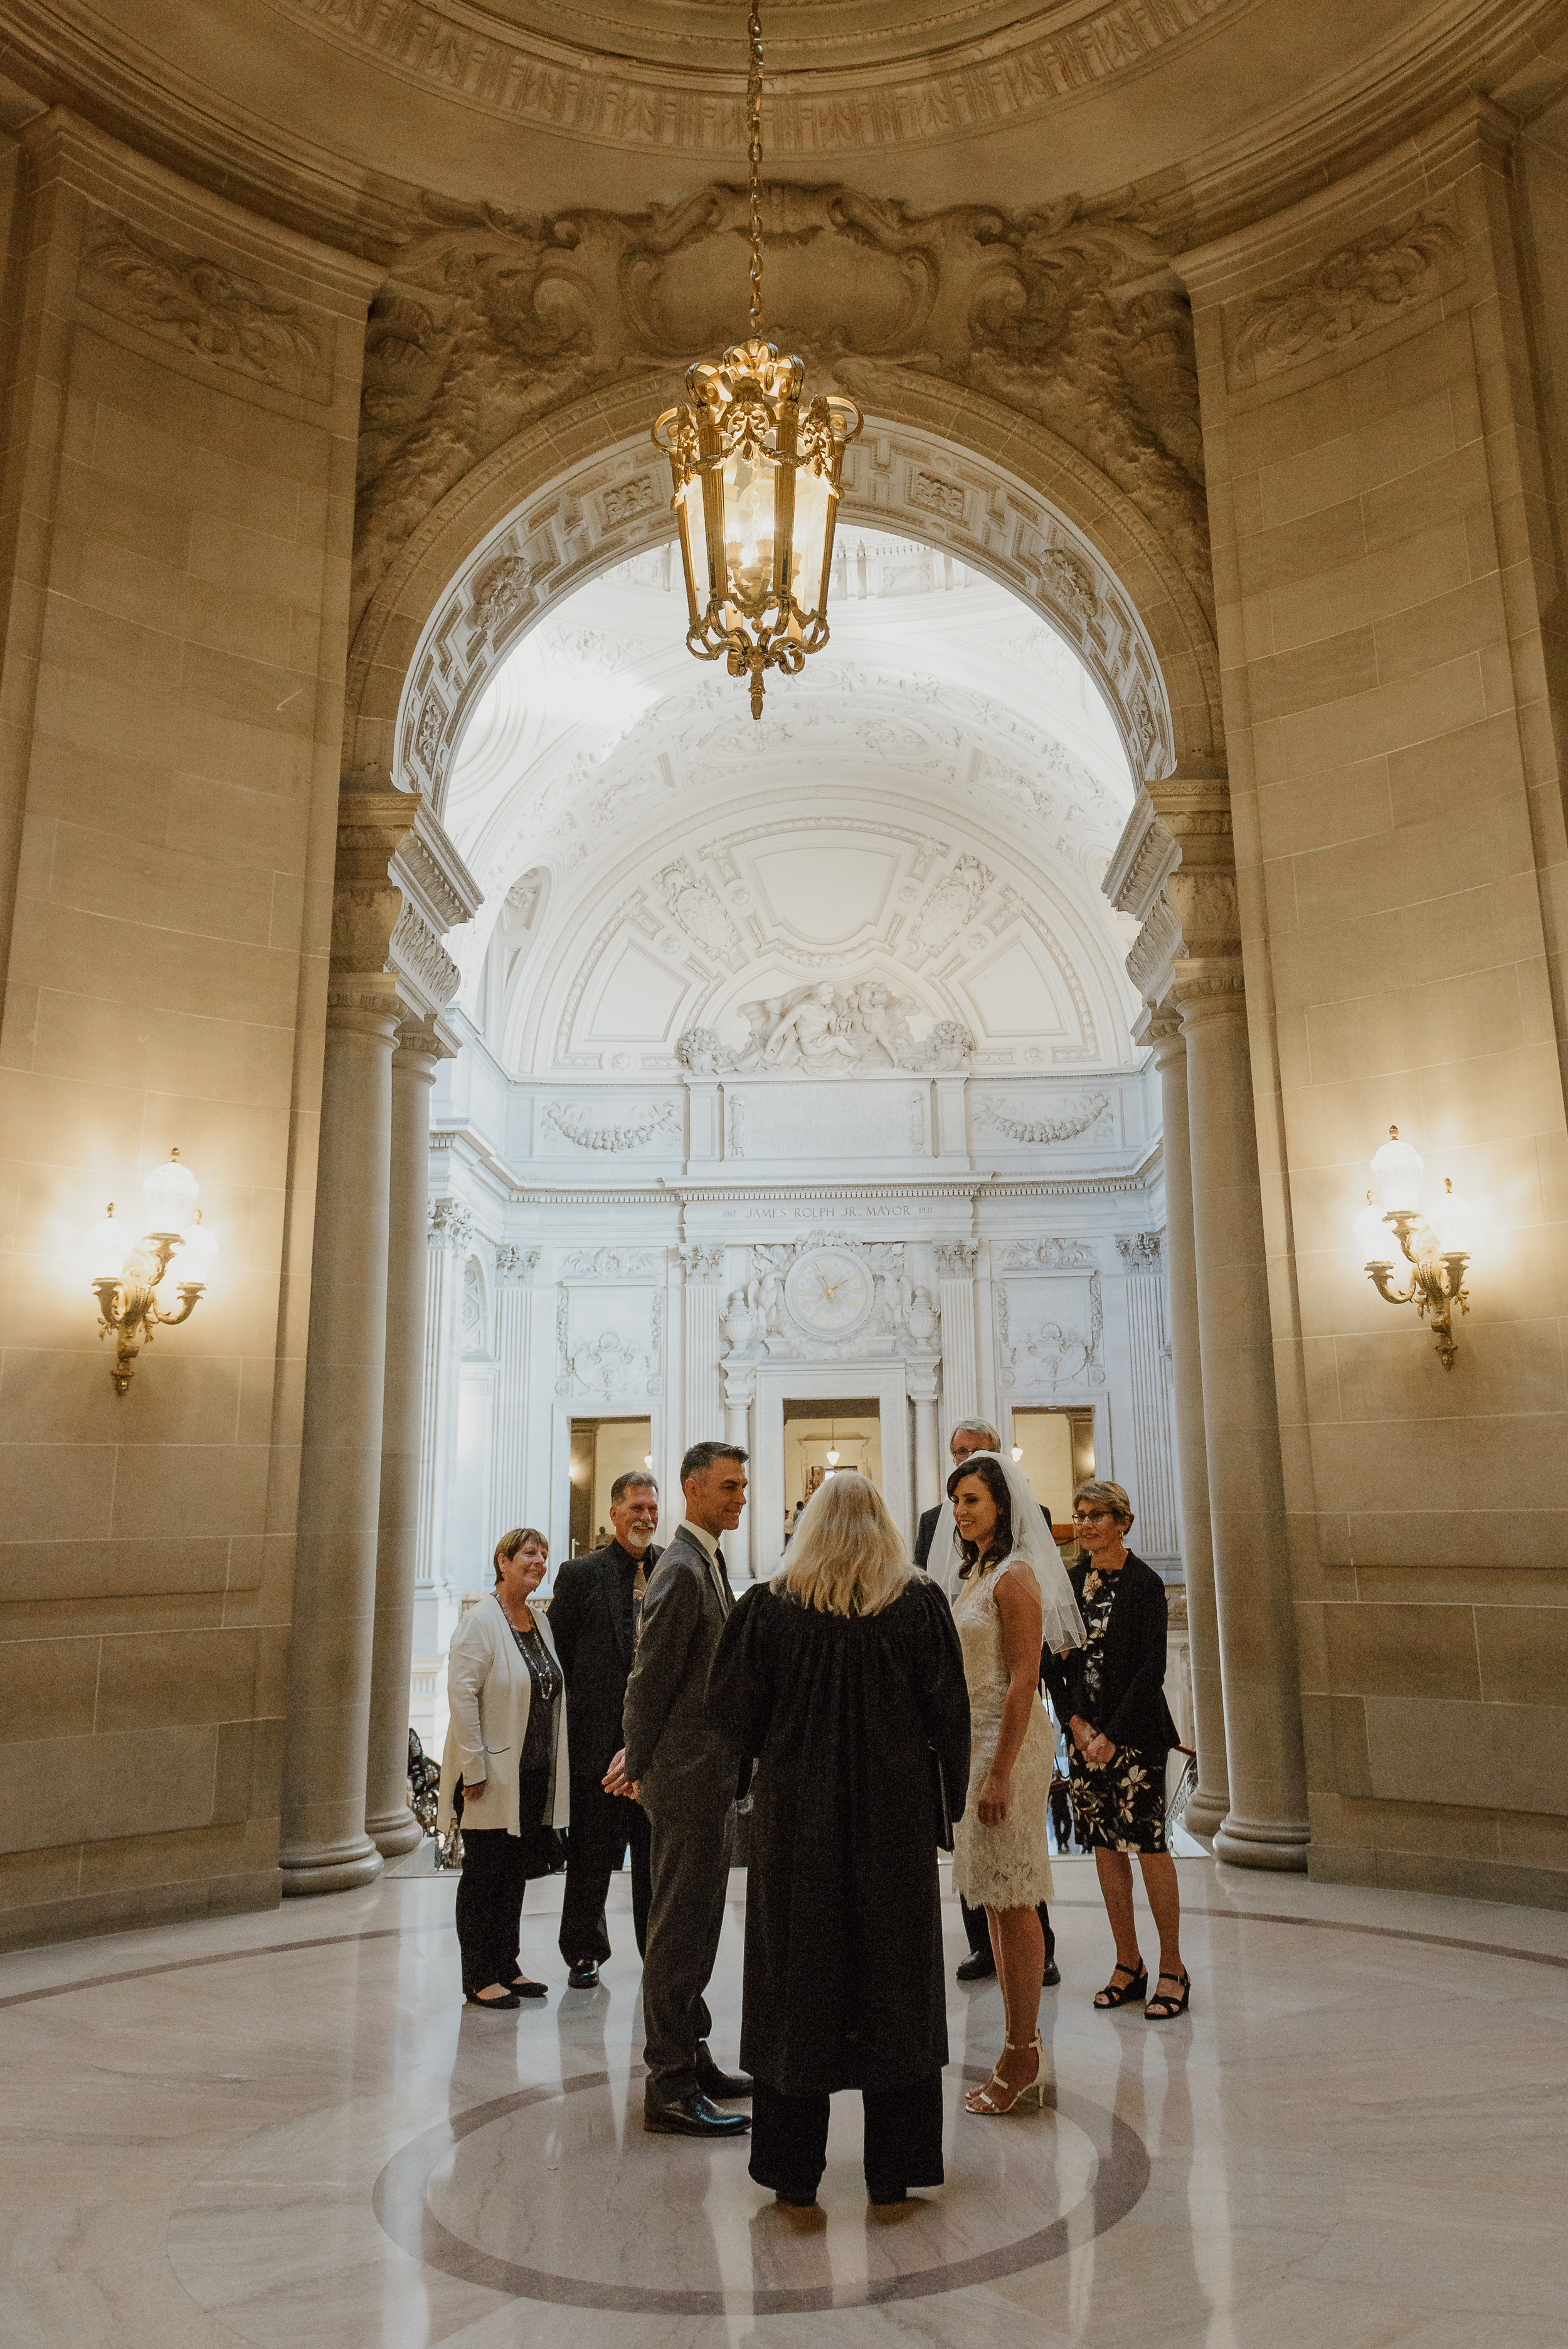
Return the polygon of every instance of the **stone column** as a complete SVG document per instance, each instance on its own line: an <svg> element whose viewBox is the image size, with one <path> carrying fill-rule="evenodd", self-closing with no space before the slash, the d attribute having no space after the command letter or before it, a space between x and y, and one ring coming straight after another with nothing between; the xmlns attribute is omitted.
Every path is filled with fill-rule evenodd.
<svg viewBox="0 0 1568 2349"><path fill-rule="evenodd" d="M751 1407L756 1392L756 1371L748 1368L725 1371L725 1441L751 1452ZM726 1537L726 1557L731 1561L731 1580L755 1579L754 1531L757 1510L748 1505L734 1535Z"/></svg>
<svg viewBox="0 0 1568 2349"><path fill-rule="evenodd" d="M906 1371L906 1389L914 1407L914 1516L943 1498L938 1415L938 1365L934 1362L909 1364Z"/></svg>
<svg viewBox="0 0 1568 2349"><path fill-rule="evenodd" d="M497 1248L495 1257L494 1332L498 1365L491 1460L488 1539L492 1547L503 1533L527 1521L528 1465L527 1443L532 1363L532 1292L528 1284L539 1262L541 1251L507 1242Z"/></svg>
<svg viewBox="0 0 1568 2349"><path fill-rule="evenodd" d="M1149 1559L1173 1560L1180 1551L1165 1347L1165 1305L1161 1275L1162 1235L1156 1230L1116 1237L1122 1266L1126 1309L1140 1555Z"/></svg>
<svg viewBox="0 0 1568 2349"><path fill-rule="evenodd" d="M1145 1014L1139 1034L1151 1044L1161 1081L1166 1208L1166 1244L1179 1498L1192 1701L1199 1780L1188 1805L1184 1822L1195 1835L1213 1836L1229 1808L1224 1714L1214 1585L1192 1209L1192 1174L1189 1136L1187 1049L1179 1014L1173 1008Z"/></svg>
<svg viewBox="0 0 1568 2349"><path fill-rule="evenodd" d="M1189 1165L1193 1273L1172 1265L1172 1319L1185 1349L1176 1381L1183 1420L1184 1529L1198 1489L1191 1406L1201 1394L1229 1806L1214 1837L1216 1855L1237 1865L1305 1870L1309 1842L1300 1696L1254 1108L1246 1018L1228 776L1218 763L1193 759L1140 792L1102 885L1115 905L1141 924L1127 968L1146 1002L1180 1016L1187 1083L1165 1073L1169 1225L1173 1250L1184 1250L1183 1164ZM1215 1710L1211 1666L1199 1741L1208 1743L1208 1801L1192 1824L1214 1817ZM1188 1557L1189 1592L1201 1607L1202 1534ZM1195 1308L1201 1373L1195 1376L1189 1349ZM1192 1628L1195 1661L1208 1635ZM1189 1154L1179 1147L1184 1108Z"/></svg>
<svg viewBox="0 0 1568 2349"><path fill-rule="evenodd" d="M406 1785L410 1661L413 1642L426 1285L429 1098L438 1062L456 1051L437 1018L403 1019L392 1061L390 1185L380 1491L370 1702L366 1827L386 1860L417 1846L422 1832L407 1807Z"/></svg>
<svg viewBox="0 0 1568 2349"><path fill-rule="evenodd" d="M934 1248L938 1282L942 1354L942 1383L945 1422L949 1437L956 1422L977 1413L975 1331L975 1267L979 1249L976 1241L967 1240L936 1242Z"/></svg>
<svg viewBox="0 0 1568 2349"><path fill-rule="evenodd" d="M403 1006L388 959L403 899L389 867L419 808L418 795L345 781L340 803L315 1220L279 1858L284 1895L334 1891L368 1883L381 1871L382 1857L366 1829L366 1792L384 1402L393 1051Z"/></svg>
<svg viewBox="0 0 1568 2349"><path fill-rule="evenodd" d="M462 1201L447 1198L433 1202L428 1209L426 1268L426 1309L422 1369L417 1578L421 1597L430 1609L430 1647L439 1649L451 1627L442 1619L440 1599L446 1584L446 1502L456 1448L459 1372L459 1340L463 1266L472 1236L472 1218Z"/></svg>
<svg viewBox="0 0 1568 2349"><path fill-rule="evenodd" d="M1237 1865L1305 1870L1309 1842L1302 1722L1246 1015L1239 961L1179 961L1174 984L1186 1040L1197 1294L1230 1805L1213 1842L1216 1855Z"/></svg>

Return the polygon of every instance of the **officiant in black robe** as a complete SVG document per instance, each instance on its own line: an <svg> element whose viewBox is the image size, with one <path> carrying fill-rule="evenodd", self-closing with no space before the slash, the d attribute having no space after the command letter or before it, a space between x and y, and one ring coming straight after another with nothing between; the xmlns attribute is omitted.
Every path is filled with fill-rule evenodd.
<svg viewBox="0 0 1568 2349"><path fill-rule="evenodd" d="M723 1631L708 1682L709 1718L727 1741L757 1759L748 1857L741 2063L754 2075L751 2176L789 2201L810 2203L824 2166L829 2095L858 2087L866 2101L866 2180L873 2201L902 2200L908 2188L942 2183L941 2068L948 2059L936 1854L943 1826L939 1768L950 1815L963 1809L969 1762L969 1712L959 1646L945 1598L905 1564L897 1594L877 1612L848 1614L801 1602L777 1581L744 1592ZM791 1557L808 1547L799 1533Z"/></svg>

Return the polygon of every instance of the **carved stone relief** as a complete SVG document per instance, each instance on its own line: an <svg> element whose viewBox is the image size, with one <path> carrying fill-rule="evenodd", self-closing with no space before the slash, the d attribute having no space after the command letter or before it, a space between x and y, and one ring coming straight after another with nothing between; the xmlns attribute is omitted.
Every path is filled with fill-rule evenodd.
<svg viewBox="0 0 1568 2349"><path fill-rule="evenodd" d="M560 1268L563 1276L578 1279L621 1280L650 1278L657 1268L654 1252L600 1247L572 1251L562 1258Z"/></svg>
<svg viewBox="0 0 1568 2349"><path fill-rule="evenodd" d="M970 1239L953 1241L938 1241L934 1247L938 1278L942 1280L973 1279L979 1252L979 1242Z"/></svg>
<svg viewBox="0 0 1568 2349"><path fill-rule="evenodd" d="M1032 1117L1018 1113L1012 1104L985 1099L975 1105L976 1121L988 1124L1009 1140L1020 1145L1047 1146L1079 1139L1098 1123L1109 1106L1109 1096L1098 1094L1063 1105L1059 1114Z"/></svg>
<svg viewBox="0 0 1568 2349"><path fill-rule="evenodd" d="M180 251L120 219L97 214L84 261L82 292L96 306L131 322L144 332L234 373L321 403L331 397L331 372L317 327L300 307L275 300L263 285L202 255Z"/></svg>
<svg viewBox="0 0 1568 2349"><path fill-rule="evenodd" d="M682 1245L679 1253L685 1278L689 1282L710 1284L722 1277L726 1252L723 1245Z"/></svg>
<svg viewBox="0 0 1568 2349"><path fill-rule="evenodd" d="M1232 388L1242 388L1290 368L1308 364L1397 319L1403 314L1459 286L1465 274L1464 248L1456 227L1426 209L1403 226L1387 225L1330 254L1312 267L1295 274L1283 285L1231 308L1226 319L1227 372Z"/></svg>
<svg viewBox="0 0 1568 2349"><path fill-rule="evenodd" d="M1097 1268L1086 1279L1031 1278L996 1283L995 1311L1002 1387L1054 1392L1060 1386L1104 1385L1107 1375L1102 1357L1103 1317L1100 1276Z"/></svg>
<svg viewBox="0 0 1568 2349"><path fill-rule="evenodd" d="M641 1298L632 1310L616 1312L607 1299L602 1313L596 1301L593 1307L594 1324L582 1333L573 1332L573 1291L562 1283L558 1291L556 1394L562 1397L591 1396L604 1400L622 1395L658 1395L664 1391L662 1371L665 1293L661 1288L646 1293L646 1319L643 1320ZM641 1329L626 1326L632 1321L644 1321Z"/></svg>
<svg viewBox="0 0 1568 2349"><path fill-rule="evenodd" d="M1049 1237L1035 1241L1020 1241L1010 1244L1001 1257L1002 1268L1058 1270L1080 1268L1093 1268L1096 1261L1093 1251L1086 1242L1073 1238Z"/></svg>
<svg viewBox="0 0 1568 2349"><path fill-rule="evenodd" d="M1164 539L1202 600L1210 592L1190 317L1163 243L1146 223L1068 196L1033 212L967 204L928 214L842 186L776 183L765 190L764 233L779 333L875 410L878 383L892 367L971 387L1057 431L1119 486ZM355 608L362 608L397 546L450 487L522 428L599 387L644 370L671 388L694 351L728 340L731 323L708 248L746 226L746 191L715 183L679 202L631 216L588 209L541 218L427 195L423 218L410 221L393 278L373 305L366 352ZM951 479L924 468L911 498L954 521ZM616 491L616 512L625 518L630 481Z"/></svg>
<svg viewBox="0 0 1568 2349"><path fill-rule="evenodd" d="M748 1249L746 1285L728 1295L720 1321L721 1343L726 1360L793 1359L831 1361L929 1353L938 1335L939 1317L929 1290L913 1281L903 1243L872 1243L818 1230L797 1241L760 1244ZM790 1274L814 1257L826 1255L837 1275L861 1280L864 1300L860 1319L844 1336L802 1319L791 1301Z"/></svg>
<svg viewBox="0 0 1568 2349"><path fill-rule="evenodd" d="M974 1037L956 1021L937 1021L924 1040L914 1039L908 1018L920 1008L910 999L893 995L881 981L865 980L842 991L827 980L738 1008L750 1033L743 1045L728 1047L714 1029L693 1029L681 1037L676 1050L683 1065L695 1075L797 1072L814 1077L842 1075L868 1069L962 1070L974 1049Z"/></svg>
<svg viewBox="0 0 1568 2349"><path fill-rule="evenodd" d="M504 1285L520 1284L527 1280L537 1268L541 1258L541 1250L537 1247L528 1248L516 1244L507 1243L497 1247L495 1254L495 1273L498 1283Z"/></svg>
<svg viewBox="0 0 1568 2349"><path fill-rule="evenodd" d="M706 69L728 70L734 36L726 33L721 56L698 55L701 77L639 58L624 41L615 56L574 48L553 22L542 41L511 11L463 18L428 0L272 0L354 53L368 53L444 103L459 91L466 104L538 131L630 148L728 159L746 149L742 98ZM881 64L849 89L818 93L808 72L769 88L769 139L775 151L803 157L879 150L941 139L976 123L1007 122L1084 93L1142 66L1148 57L1204 26L1235 0L1162 0L1157 8L1105 0L1061 21L1047 12L999 51L992 40L943 41L933 49L933 27L915 12L910 29L916 55L901 67ZM808 66L816 60L805 38L792 42L789 13L783 13L769 52L778 63ZM944 8L936 21L946 30L955 13Z"/></svg>
<svg viewBox="0 0 1568 2349"><path fill-rule="evenodd" d="M552 1102L544 1112L545 1120L570 1143L583 1150L616 1154L642 1149L656 1137L673 1148L679 1148L682 1118L677 1105L668 1102L655 1103L634 1113L614 1118L592 1101Z"/></svg>

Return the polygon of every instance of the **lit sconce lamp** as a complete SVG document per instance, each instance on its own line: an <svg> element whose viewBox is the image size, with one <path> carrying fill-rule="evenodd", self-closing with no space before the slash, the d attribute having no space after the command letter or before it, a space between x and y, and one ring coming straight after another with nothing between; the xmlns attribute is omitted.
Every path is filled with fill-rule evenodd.
<svg viewBox="0 0 1568 2349"><path fill-rule="evenodd" d="M1474 1214L1448 1179L1429 1221L1421 1214L1419 1203L1424 1168L1422 1157L1390 1127L1388 1139L1371 1160L1371 1174L1381 1207L1375 1204L1372 1190L1355 1224L1356 1236L1365 1253L1367 1273L1384 1300L1396 1305L1415 1304L1418 1315L1429 1319L1444 1369L1452 1368L1459 1344L1452 1329L1453 1309L1468 1313L1469 1299L1464 1283L1472 1245ZM1391 1232L1412 1271L1408 1286L1401 1290L1393 1285L1394 1260L1387 1247Z"/></svg>
<svg viewBox="0 0 1568 2349"><path fill-rule="evenodd" d="M130 1239L129 1226L116 1222L112 1201L104 1218L88 1237L89 1279L98 1299L100 1338L117 1332L117 1360L111 1374L118 1393L127 1392L140 1345L151 1342L157 1325L173 1326L189 1319L204 1290L207 1275L219 1251L219 1242L204 1226L195 1205L200 1187L175 1151L143 1181L148 1228L139 1239ZM167 1275L175 1274L172 1291Z"/></svg>
<svg viewBox="0 0 1568 2349"><path fill-rule="evenodd" d="M1023 1450L1021 1446L1015 1444L1011 1448L1011 1458L1016 1464L1023 1458Z"/></svg>
<svg viewBox="0 0 1568 2349"><path fill-rule="evenodd" d="M644 1461L645 1468L651 1471L653 1464L653 1456L651 1453L644 1455Z"/></svg>

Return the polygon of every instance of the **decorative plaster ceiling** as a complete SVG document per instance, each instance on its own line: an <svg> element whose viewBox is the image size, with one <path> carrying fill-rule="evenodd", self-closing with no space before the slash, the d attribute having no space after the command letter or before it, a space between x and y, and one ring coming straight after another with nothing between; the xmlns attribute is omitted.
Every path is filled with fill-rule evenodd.
<svg viewBox="0 0 1568 2349"><path fill-rule="evenodd" d="M797 678L770 687L763 722L753 725L737 683L686 654L678 566L663 548L601 574L522 637L479 701L451 773L445 819L488 900L464 941L464 1007L513 1073L674 1071L681 1036L698 1027L738 1047L748 1033L744 1007L823 980L841 987L875 978L904 999L914 1035L954 1021L976 1037L975 1068L1118 1067L1133 1058L1123 942L1098 886L1133 795L1120 738L1088 673L1069 647L1012 595L938 550L849 529L840 543L830 645Z"/></svg>

